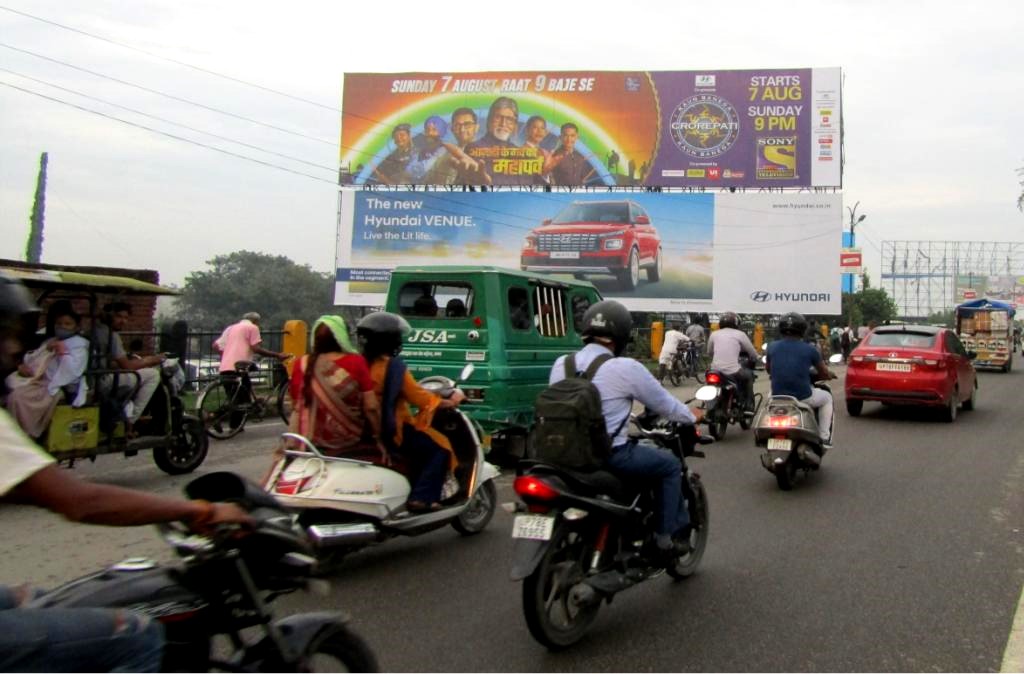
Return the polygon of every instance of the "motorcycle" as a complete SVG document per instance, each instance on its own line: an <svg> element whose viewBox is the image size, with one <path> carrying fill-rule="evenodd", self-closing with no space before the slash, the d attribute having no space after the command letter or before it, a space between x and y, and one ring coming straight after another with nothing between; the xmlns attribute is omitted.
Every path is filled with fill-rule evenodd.
<svg viewBox="0 0 1024 674"><path fill-rule="evenodd" d="M815 409L791 396L770 396L764 411L758 419L754 430L755 444L765 450L760 458L764 468L775 475L779 488L785 491L791 490L802 470L805 474L819 469L826 450L821 441L817 416ZM812 370L812 385L832 395L830 387L824 381L815 381ZM841 362L842 354L834 354L828 360L832 365ZM834 410L831 426L834 430Z"/></svg>
<svg viewBox="0 0 1024 674"><path fill-rule="evenodd" d="M513 487L521 502L506 504L505 509L515 513L512 536L515 540L511 578L522 582L523 611L531 636L552 651L568 647L580 639L594 620L603 600L610 604L616 593L666 572L677 581L692 576L703 556L708 541L709 517L706 492L699 475L688 468L685 458L706 456L696 446L714 441L699 434L695 426L659 421L655 415L632 416L639 437L648 438L674 453L682 463L683 492L690 519L689 550L666 567L656 562L654 531L654 489L650 483L626 482L607 471L579 472L531 459L520 462Z"/></svg>
<svg viewBox="0 0 1024 674"><path fill-rule="evenodd" d="M33 598L28 608L119 608L145 614L163 624L166 640L161 671L247 671L258 672L311 671L311 660L333 659L336 667L345 667L350 671L377 672L376 658L364 641L348 627L345 615L335 612L303 613L276 620L268 605L276 598L302 589L316 589L326 582L311 579L316 563L306 534L294 524L293 519L270 495L235 474L223 472L207 474L190 482L184 490L190 498L236 502L250 513L257 525L242 536L234 527L221 527L211 536L190 535L181 525L160 525L163 537L173 548L182 562L164 566L147 559L132 558ZM232 647L228 659L217 658L222 649L212 649L214 636L226 635ZM247 639L243 631L254 627L261 636Z"/></svg>
<svg viewBox="0 0 1024 674"><path fill-rule="evenodd" d="M753 420L761 406L763 398L762 394L756 392L753 397L753 407L751 411L744 411L737 403L738 392L737 385L725 375L716 371L710 370L705 373L705 385L698 389L696 397L702 404L705 414L704 420L708 425L709 431L713 438L719 441L724 438L729 425L738 423L743 430L747 430L751 427ZM756 382L757 376L752 365L747 358L741 356L740 365L749 370L752 378Z"/></svg>
<svg viewBox="0 0 1024 674"><path fill-rule="evenodd" d="M442 494L442 509L423 513L408 511L405 505L411 490L410 481L400 471L364 460L323 455L306 437L290 432L282 436L300 446L284 450L284 456L271 471L265 486L280 502L297 512L297 518L312 540L323 570L330 571L347 555L361 548L398 536L415 536L449 525L463 535L473 535L482 531L491 520L497 505L497 492L494 482L499 470L485 460L481 438L483 433L479 426L458 408L436 410L432 426L449 437L459 463ZM454 392L457 382L442 376L431 376L420 381L420 385L447 398ZM465 381L473 371L471 363L462 371L459 381Z"/></svg>

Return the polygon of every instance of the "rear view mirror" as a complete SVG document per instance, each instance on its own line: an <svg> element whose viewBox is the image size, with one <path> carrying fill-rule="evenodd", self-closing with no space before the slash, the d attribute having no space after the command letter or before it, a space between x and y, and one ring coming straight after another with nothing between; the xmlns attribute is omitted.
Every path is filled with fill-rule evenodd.
<svg viewBox="0 0 1024 674"><path fill-rule="evenodd" d="M474 363L469 363L461 370L459 377L459 381L466 381L471 376L475 369Z"/></svg>
<svg viewBox="0 0 1024 674"><path fill-rule="evenodd" d="M761 348L762 352L767 352L768 346L766 342L762 344Z"/></svg>
<svg viewBox="0 0 1024 674"><path fill-rule="evenodd" d="M718 389L714 386L705 385L699 388L696 392L695 397L702 402L707 402L715 399L718 395Z"/></svg>
<svg viewBox="0 0 1024 674"><path fill-rule="evenodd" d="M831 364L836 364L841 363L843 358L841 354L834 354L829 357L828 362Z"/></svg>

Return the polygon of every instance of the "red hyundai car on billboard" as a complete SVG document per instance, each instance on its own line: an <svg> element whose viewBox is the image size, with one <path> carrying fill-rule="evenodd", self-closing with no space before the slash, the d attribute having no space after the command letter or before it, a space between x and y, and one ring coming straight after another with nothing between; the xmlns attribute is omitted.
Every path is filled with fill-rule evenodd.
<svg viewBox="0 0 1024 674"><path fill-rule="evenodd" d="M851 353L845 380L846 409L851 416L859 416L866 401L876 401L892 404L908 404L941 407L946 421L954 421L961 406L967 411L975 408L977 389L977 376L972 361L976 353L967 351L955 333L948 329L919 325L892 325L878 327Z"/></svg>
<svg viewBox="0 0 1024 674"><path fill-rule="evenodd" d="M545 221L526 236L521 253L521 270L555 273L571 273L579 279L591 274L610 274L617 278L622 289L630 291L638 287L641 270L645 270L647 281L651 283L659 281L662 272L663 258L660 238L646 211L635 202L626 200L609 201L579 201L570 203L554 218Z"/></svg>

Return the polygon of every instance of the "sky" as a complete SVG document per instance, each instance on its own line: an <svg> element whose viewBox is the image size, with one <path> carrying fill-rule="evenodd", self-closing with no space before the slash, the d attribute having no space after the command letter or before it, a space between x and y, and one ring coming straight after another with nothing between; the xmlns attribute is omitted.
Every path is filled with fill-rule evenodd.
<svg viewBox="0 0 1024 674"><path fill-rule="evenodd" d="M1024 17L1017 1L963 2L802 1L772 4L742 0L715 6L684 0L611 4L527 1L501 5L392 2L355 3L176 0L0 0L0 258L23 259L41 151L49 153L44 263L155 268L165 283L180 284L215 256L243 249L283 255L319 271L333 271L337 232L337 186L342 84L344 72L535 70L699 70L814 67L842 67L845 141L844 204L867 216L856 230L868 267L877 279L882 240L1024 241L1024 215L1016 207L1024 158L1020 124L1024 116ZM103 112L100 116L66 104Z"/></svg>

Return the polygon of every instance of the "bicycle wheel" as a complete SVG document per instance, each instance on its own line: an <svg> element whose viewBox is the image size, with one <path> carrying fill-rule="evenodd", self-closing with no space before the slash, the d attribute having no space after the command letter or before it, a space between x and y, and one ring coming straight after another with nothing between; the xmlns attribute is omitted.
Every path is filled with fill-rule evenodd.
<svg viewBox="0 0 1024 674"><path fill-rule="evenodd" d="M289 424L291 413L293 408L292 401L289 391L288 381L286 379L278 385L276 407L278 414L285 424Z"/></svg>
<svg viewBox="0 0 1024 674"><path fill-rule="evenodd" d="M667 373L670 381L673 386L678 387L681 383L685 376L682 363L678 357L673 357Z"/></svg>
<svg viewBox="0 0 1024 674"><path fill-rule="evenodd" d="M226 439L232 437L241 431L244 427L247 415L246 411L237 409L236 399L242 387L236 383L230 386L221 381L216 381L208 385L200 395L197 401L197 414L202 421L208 435L216 439Z"/></svg>

